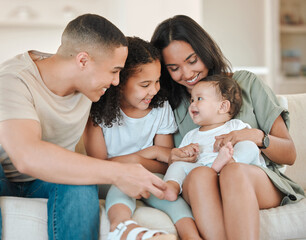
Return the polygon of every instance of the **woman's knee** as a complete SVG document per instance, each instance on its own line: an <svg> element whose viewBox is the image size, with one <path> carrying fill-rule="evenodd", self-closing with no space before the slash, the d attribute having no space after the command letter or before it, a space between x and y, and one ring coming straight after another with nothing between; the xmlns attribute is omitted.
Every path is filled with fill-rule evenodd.
<svg viewBox="0 0 306 240"><path fill-rule="evenodd" d="M202 191L205 187L205 185L209 185L214 182L218 181L218 174L212 169L208 167L198 167L194 169L187 175L187 176L183 184L183 195L189 195L189 192L193 192Z"/></svg>
<svg viewBox="0 0 306 240"><path fill-rule="evenodd" d="M186 178L186 183L192 184L201 183L202 179L203 180L215 179L217 177L217 173L212 169L208 167L204 167L204 166L202 167L198 167L190 171Z"/></svg>
<svg viewBox="0 0 306 240"><path fill-rule="evenodd" d="M224 189L228 190L238 187L236 186L242 187L248 185L249 187L250 180L247 176L247 171L246 166L251 166L243 163L230 163L225 166L221 171L219 177L219 182L221 190Z"/></svg>

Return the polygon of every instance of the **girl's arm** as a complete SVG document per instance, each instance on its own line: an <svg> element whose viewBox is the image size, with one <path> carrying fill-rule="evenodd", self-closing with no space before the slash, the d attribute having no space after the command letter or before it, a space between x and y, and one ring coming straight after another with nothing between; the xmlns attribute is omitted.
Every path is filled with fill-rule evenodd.
<svg viewBox="0 0 306 240"><path fill-rule="evenodd" d="M270 158L274 162L280 164L284 164L291 165L295 162L296 156L296 152L294 144L292 139L281 116L278 116L272 126L271 130L269 134L270 143L268 148L262 150L266 156ZM237 142L246 140L250 140L256 143L260 147L262 146L262 142L264 135L263 131L259 129L244 129L242 130L232 131L231 133L223 135L216 137L216 141L214 147L216 151L222 146L226 144L227 142L231 142L234 146Z"/></svg>
<svg viewBox="0 0 306 240"><path fill-rule="evenodd" d="M136 153L134 153L144 158L151 159L155 159L161 162L168 163L169 157L171 152L171 148L167 147L153 145L153 146L147 148L139 151Z"/></svg>
<svg viewBox="0 0 306 240"><path fill-rule="evenodd" d="M100 159L107 159L107 150L102 130L100 126L94 126L92 121L90 117L84 131L83 138L84 144L86 151L87 155L93 157Z"/></svg>
<svg viewBox="0 0 306 240"><path fill-rule="evenodd" d="M172 134L157 134L154 139L154 145L145 149L138 151L136 154L145 158L154 159L166 163L168 163L169 158L172 148L174 147L173 138Z"/></svg>
<svg viewBox="0 0 306 240"><path fill-rule="evenodd" d="M83 136L85 148L88 155L96 158L103 159L107 159L107 149L101 127L93 125L93 122L89 119ZM139 163L148 170L155 173L160 173L164 174L167 168L167 164L153 160L157 158L153 156L156 152L151 149L145 150L144 155L136 153L115 157L108 159L115 162L126 163Z"/></svg>
<svg viewBox="0 0 306 240"><path fill-rule="evenodd" d="M164 174L166 172L168 165L168 161L173 144L173 138L171 134L156 134L154 140L154 145L145 149L139 151L128 155L119 156L110 159L113 161L131 163L131 162L135 163L139 163L143 165L147 169L152 172L156 173L160 173Z"/></svg>

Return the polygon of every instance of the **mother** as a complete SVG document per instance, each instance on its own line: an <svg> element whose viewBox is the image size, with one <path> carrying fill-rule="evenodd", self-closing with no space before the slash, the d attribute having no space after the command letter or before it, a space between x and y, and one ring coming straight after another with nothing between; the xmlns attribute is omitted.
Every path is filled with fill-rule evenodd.
<svg viewBox="0 0 306 240"><path fill-rule="evenodd" d="M199 167L192 171L185 180L183 187L183 197L191 206L199 232L204 239L259 239L259 210L296 202L304 197L304 192L298 185L282 175L278 169L279 165L284 164L292 165L296 157L295 147L287 129L289 119L287 111L278 104L276 97L272 90L254 74L246 71L240 71L232 73L228 62L217 45L201 26L187 16L178 15L164 21L158 25L150 41L161 51L163 57L161 87L168 91L169 101L173 109L179 129L175 136L175 145L178 146L183 136L190 130L196 127L188 114L188 108L191 88L201 79L209 75L222 73L230 75L238 82L242 89L243 95L243 104L240 114L236 117L250 124L253 128L237 131L218 137L215 144L216 149L230 141L234 146L238 141L250 140L256 143L264 155L268 168L262 168L257 166L238 163L230 164L223 168L219 175L209 167ZM181 160L179 156L171 156L172 161Z"/></svg>

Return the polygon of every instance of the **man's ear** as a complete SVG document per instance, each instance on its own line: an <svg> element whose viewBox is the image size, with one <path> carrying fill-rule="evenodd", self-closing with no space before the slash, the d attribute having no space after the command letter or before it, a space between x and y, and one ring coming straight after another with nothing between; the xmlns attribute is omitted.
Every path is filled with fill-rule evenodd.
<svg viewBox="0 0 306 240"><path fill-rule="evenodd" d="M82 69L84 69L88 63L90 58L87 52L81 52L79 53L78 53L75 59L76 59L76 62L78 66Z"/></svg>
<svg viewBox="0 0 306 240"><path fill-rule="evenodd" d="M226 100L223 100L221 103L219 111L221 113L226 113L230 112L230 101Z"/></svg>

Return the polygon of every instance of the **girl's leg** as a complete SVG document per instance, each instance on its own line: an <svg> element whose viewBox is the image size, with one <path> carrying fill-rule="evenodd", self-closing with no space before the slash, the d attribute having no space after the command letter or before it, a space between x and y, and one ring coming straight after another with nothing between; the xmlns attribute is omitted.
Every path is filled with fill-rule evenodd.
<svg viewBox="0 0 306 240"><path fill-rule="evenodd" d="M106 206L106 212L107 212L110 223L110 230L111 232L115 230L119 223L126 221L131 219L132 215L135 210L136 206L136 200L132 198L131 198L125 194L116 187L113 184L109 190L106 199L105 208Z"/></svg>
<svg viewBox="0 0 306 240"><path fill-rule="evenodd" d="M170 217L172 221L175 225L179 236L181 240L190 239L188 240L195 239L201 239L193 218L191 210L188 204L184 200L183 198L179 196L176 201L161 200L152 195L147 199L142 199L146 204L162 211L166 213ZM156 174L161 178L164 176Z"/></svg>
<svg viewBox="0 0 306 240"><path fill-rule="evenodd" d="M224 211L225 227L228 238L237 240L242 239L259 239L259 209L269 208L279 206L280 203L283 196L274 186L264 171L258 167L241 163L233 163L235 164L230 164L224 167L220 174L220 186Z"/></svg>
<svg viewBox="0 0 306 240"><path fill-rule="evenodd" d="M109 190L106 199L106 210L110 223L110 232L112 232L108 237L108 239L112 239L119 234L117 233L119 224L124 225L123 230L120 226L119 232L122 232L120 239L126 239L129 234L130 233L140 227L136 222L127 224L127 220L132 220L132 215L136 208L136 200L128 196L122 192L116 187L112 186ZM142 228L142 231L140 231L136 238L137 240L141 238L149 229ZM153 235L156 236L162 234L164 234L158 231ZM175 239L175 235L169 235L169 239Z"/></svg>
<svg viewBox="0 0 306 240"><path fill-rule="evenodd" d="M196 224L202 238L207 239L226 239L223 216L222 202L221 201L219 186L219 179L217 173L212 169L208 167L198 167L190 172L186 178L183 187L183 196L190 205L195 219Z"/></svg>

